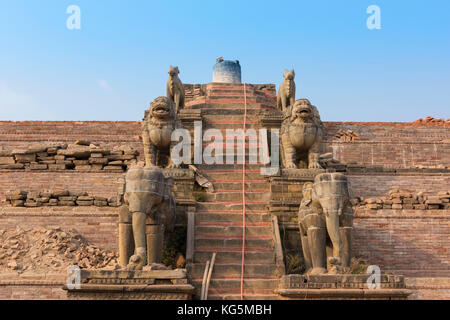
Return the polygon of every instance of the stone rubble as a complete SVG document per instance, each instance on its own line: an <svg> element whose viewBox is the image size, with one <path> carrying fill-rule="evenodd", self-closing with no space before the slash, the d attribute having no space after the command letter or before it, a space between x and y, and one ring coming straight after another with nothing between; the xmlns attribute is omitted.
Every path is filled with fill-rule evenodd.
<svg viewBox="0 0 450 320"><path fill-rule="evenodd" d="M430 116L428 116L424 119L421 118L412 122L413 124L424 125L436 125L449 126L450 124L450 119L438 118L434 118Z"/></svg>
<svg viewBox="0 0 450 320"><path fill-rule="evenodd" d="M397 188L393 188L388 192L388 196L377 198L369 198L365 199L361 198L356 198L356 206L360 208L372 210L390 209L397 210L429 210L450 209L450 192L446 191L442 191L435 195L426 195L422 192L414 193L410 191Z"/></svg>
<svg viewBox="0 0 450 320"><path fill-rule="evenodd" d="M19 170L17 169L32 170L65 170L94 171L105 170L123 172L131 165L136 163L139 152L128 146L116 146L112 148L104 145L96 145L86 141L79 140L72 144L58 143L43 143L31 145L25 149L16 149L8 151L0 151L0 169Z"/></svg>
<svg viewBox="0 0 450 320"><path fill-rule="evenodd" d="M339 129L335 136L337 138L341 141L348 142L350 142L358 140L359 137L357 133L356 133L352 130L348 129L348 130Z"/></svg>
<svg viewBox="0 0 450 320"><path fill-rule="evenodd" d="M30 228L22 228L18 226L16 229L6 230L0 230L0 273L14 271L20 274L24 272L45 272L52 271L65 272L69 266L76 265L83 269L96 269L115 270L119 268L118 261L118 254L112 251L106 251L98 248L92 245L75 230L63 230L60 228L46 228L42 227Z"/></svg>
<svg viewBox="0 0 450 320"><path fill-rule="evenodd" d="M94 196L90 195L86 192L71 192L68 190L43 190L39 192L31 191L28 192L24 191L17 191L13 190L6 193L6 197L5 204L15 207L30 207L53 206L91 206L104 207L108 206L113 207L117 207L121 205L120 198L118 197L112 197L108 198L99 196Z"/></svg>

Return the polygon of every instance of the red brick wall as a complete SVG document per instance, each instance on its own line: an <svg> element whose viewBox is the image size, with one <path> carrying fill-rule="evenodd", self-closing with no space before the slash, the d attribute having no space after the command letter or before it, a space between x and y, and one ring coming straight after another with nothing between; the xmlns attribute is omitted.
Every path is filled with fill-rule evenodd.
<svg viewBox="0 0 450 320"><path fill-rule="evenodd" d="M374 212L358 212L355 218L354 250L357 255L365 257L370 263L380 265L384 271L392 271L414 277L450 277L449 253L450 247L450 212L445 210L433 211L391 211L382 210ZM387 167L400 168L422 165L431 166L442 164L450 167L450 128L443 126L421 126L404 123L327 123L325 125L325 147L327 151L334 152L337 159L344 163L354 162L367 165L383 165ZM0 149L10 150L33 142L50 141L72 142L79 139L114 145L128 144L142 151L139 139L140 122L16 122L0 121ZM60 226L64 228L75 228L94 244L106 249L117 250L117 208L70 208L64 207L46 208L8 208L0 206L0 228L14 228L17 224L31 226ZM69 171L49 172L0 171L0 199L4 199L4 193L10 189L38 190L42 189L65 188L74 191L85 191L89 194L110 197L116 195L117 189L116 181L123 173L83 172ZM399 187L416 191L434 192L448 190L450 176L446 173L435 173L359 174L351 173L349 177L355 196L384 196L391 187ZM6 286L0 281L0 298L33 298L37 296L55 298L65 294L58 285L19 284ZM359 136L356 142L342 142L334 136L339 129L354 131ZM442 290L419 287L423 297L442 297Z"/></svg>
<svg viewBox="0 0 450 320"><path fill-rule="evenodd" d="M71 170L57 171L48 171L36 172L19 170L15 171L5 171L0 171L0 200L5 200L5 193L10 190L39 191L45 189L67 189L73 192L87 192L92 195L107 197L112 197L117 195L117 179L125 174L124 173L104 172L80 172Z"/></svg>
<svg viewBox="0 0 450 320"><path fill-rule="evenodd" d="M411 277L450 277L450 210L389 210L367 211L360 210L355 214L353 247L356 256L362 257L372 264L381 266L382 271L391 271Z"/></svg>
<svg viewBox="0 0 450 320"><path fill-rule="evenodd" d="M393 168L404 168L419 165L431 166L441 164L450 166L450 126L422 125L407 123L329 122L325 122L325 151L334 153L336 158L344 163L354 163L369 165L382 165ZM102 142L113 145L128 144L140 150L141 146L139 139L141 122L75 121L50 121L46 122L32 121L22 122L0 121L0 147L7 150L33 142L48 141L57 141L72 142L79 139L89 140L98 143ZM351 130L358 135L358 140L354 142L343 142L334 136L340 130Z"/></svg>
<svg viewBox="0 0 450 320"><path fill-rule="evenodd" d="M386 174L376 173L372 174L368 173L362 174L348 174L348 176L354 196L371 197L387 196L388 192L391 188L398 187L415 192L423 191L426 194L435 194L440 191L450 191L450 173L418 173L406 173Z"/></svg>
<svg viewBox="0 0 450 320"><path fill-rule="evenodd" d="M1 281L0 279L0 300L59 300L66 299L66 292L62 289L63 283L58 281L34 280L36 281L23 280L9 281L11 280Z"/></svg>

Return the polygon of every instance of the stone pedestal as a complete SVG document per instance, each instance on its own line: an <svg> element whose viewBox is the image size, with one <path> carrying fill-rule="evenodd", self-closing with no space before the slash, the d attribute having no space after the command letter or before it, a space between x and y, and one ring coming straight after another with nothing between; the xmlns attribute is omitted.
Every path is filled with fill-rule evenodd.
<svg viewBox="0 0 450 320"><path fill-rule="evenodd" d="M393 275L380 275L380 289L368 289L367 280L370 275L343 274L341 275L321 275L307 276L295 274L292 275L286 275L281 278L279 286L275 291L279 295L281 299L294 300L319 300L323 299L327 300L334 299L341 300L339 299L374 300L405 300L412 292L406 288L403 276Z"/></svg>
<svg viewBox="0 0 450 320"><path fill-rule="evenodd" d="M175 270L128 271L122 270L117 271L101 270L81 270L81 289L70 289L65 286L62 288L67 291L67 298L75 300L191 300L196 288L189 284L184 269L177 269Z"/></svg>

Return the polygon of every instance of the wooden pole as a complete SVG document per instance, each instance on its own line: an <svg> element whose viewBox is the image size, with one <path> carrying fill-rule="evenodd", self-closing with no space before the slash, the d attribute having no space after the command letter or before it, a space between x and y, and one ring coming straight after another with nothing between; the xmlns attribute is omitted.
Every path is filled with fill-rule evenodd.
<svg viewBox="0 0 450 320"><path fill-rule="evenodd" d="M209 287L210 282L212 274L215 261L216 256L216 252L214 252L212 257L210 266L207 279L206 286L204 294L204 300L207 300L208 293Z"/></svg>
<svg viewBox="0 0 450 320"><path fill-rule="evenodd" d="M200 298L201 300L205 300L204 297L205 294L204 294L206 287L207 277L209 269L210 262L209 259L206 263L206 264L203 277L202 283L201 294Z"/></svg>

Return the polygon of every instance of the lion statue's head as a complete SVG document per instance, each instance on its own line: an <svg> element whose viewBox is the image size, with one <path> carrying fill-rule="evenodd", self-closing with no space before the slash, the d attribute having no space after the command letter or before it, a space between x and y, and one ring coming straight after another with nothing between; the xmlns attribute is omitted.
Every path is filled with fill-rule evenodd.
<svg viewBox="0 0 450 320"><path fill-rule="evenodd" d="M316 107L312 105L308 99L300 99L296 100L290 111L290 122L295 123L299 123L312 122L318 125L321 123L320 117Z"/></svg>
<svg viewBox="0 0 450 320"><path fill-rule="evenodd" d="M169 120L175 118L173 102L168 98L163 96L159 97L157 97L154 101L150 103L150 107L148 111L146 111L146 113L145 118L149 119L147 118L158 120Z"/></svg>
<svg viewBox="0 0 450 320"><path fill-rule="evenodd" d="M289 80L294 80L295 76L295 71L293 70L288 70L286 68L283 75L284 79Z"/></svg>
<svg viewBox="0 0 450 320"><path fill-rule="evenodd" d="M170 66L168 72L168 73L170 77L174 77L178 76L178 75L180 72L178 66Z"/></svg>

